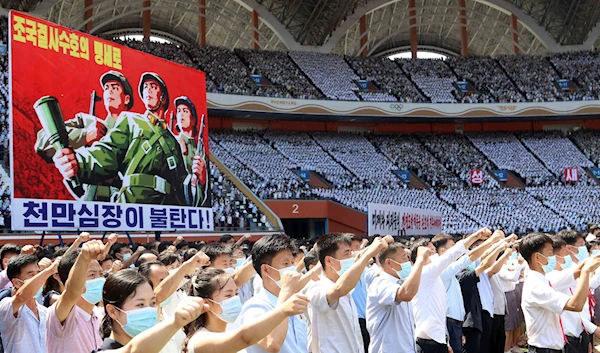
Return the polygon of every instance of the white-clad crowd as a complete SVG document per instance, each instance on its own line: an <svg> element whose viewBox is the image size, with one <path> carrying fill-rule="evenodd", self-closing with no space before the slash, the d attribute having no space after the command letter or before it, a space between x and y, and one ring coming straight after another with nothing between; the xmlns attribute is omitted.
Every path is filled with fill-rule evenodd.
<svg viewBox="0 0 600 353"><path fill-rule="evenodd" d="M559 178L564 181L564 172L566 168L578 168L578 177L579 181L576 185L597 185L597 183L589 177L584 168L593 167L593 163L560 131L546 131L544 132L533 132L523 133L519 135L520 140L544 163L547 168L551 171Z"/></svg>
<svg viewBox="0 0 600 353"><path fill-rule="evenodd" d="M354 81L359 79L355 72L349 67L342 57L335 55L330 55L313 52L290 52L289 55L298 66L325 95L328 99L354 101L359 100L355 93L359 89Z"/></svg>
<svg viewBox="0 0 600 353"><path fill-rule="evenodd" d="M418 90L398 65L393 61L380 57L361 57L345 56L346 60L362 80L366 80L371 82L378 86L383 92L377 92L384 95L378 96L369 95L368 92L359 92L359 95L365 100L376 101L380 100L389 101L398 101L409 103L413 103L425 102L424 98Z"/></svg>
<svg viewBox="0 0 600 353"><path fill-rule="evenodd" d="M556 178L547 168L542 165L540 161L533 156L513 134L499 132L497 133L482 133L466 134L470 141L492 162L499 168L517 172L523 178L527 185L553 185L559 182Z"/></svg>

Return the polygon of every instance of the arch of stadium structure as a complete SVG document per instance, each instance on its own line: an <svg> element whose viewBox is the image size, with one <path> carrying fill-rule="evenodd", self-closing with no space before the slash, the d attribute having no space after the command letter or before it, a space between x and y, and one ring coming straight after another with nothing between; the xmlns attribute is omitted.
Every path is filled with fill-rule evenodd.
<svg viewBox="0 0 600 353"><path fill-rule="evenodd" d="M55 22L78 29L84 29L87 23L94 23L89 32L100 35L123 28L142 28L140 13L145 10L151 10L151 29L169 33L188 42L197 42L199 38L199 17L205 17L208 26L206 36L208 44L233 48L240 47L247 48L256 44L263 49L315 51L325 53L357 55L365 48L371 56L406 44L409 27L408 0L351 0L347 2L353 4L339 22L329 24L328 35L324 35L320 45L302 45L298 38L302 39L290 25L290 21L277 12L274 6L288 6L284 0L206 0L206 15L199 14L199 0L152 0L149 7L144 7L144 0L93 0L92 5L85 7L85 0L47 0L42 8L47 9L43 17ZM513 53L513 46L519 48L522 53L536 54L591 49L600 41L600 26L593 27L585 42L578 45L561 45L538 17L521 3L504 0L466 0L466 9L469 53L477 55L507 55ZM460 10L456 0L416 0L416 26L420 45L434 46L453 51L460 52ZM258 41L253 37L251 19L254 10L259 16ZM518 18L518 43L513 41L512 35L515 31L510 24L510 17L513 13ZM366 34L360 33L359 23L362 16L366 16L368 22ZM86 19L82 15L85 11L92 9L92 16ZM368 37L367 44L360 43L363 36Z"/></svg>

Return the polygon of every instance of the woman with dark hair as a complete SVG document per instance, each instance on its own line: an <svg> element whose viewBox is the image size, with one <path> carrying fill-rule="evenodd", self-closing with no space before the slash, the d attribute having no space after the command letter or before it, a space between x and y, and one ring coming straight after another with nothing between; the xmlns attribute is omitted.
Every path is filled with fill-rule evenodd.
<svg viewBox="0 0 600 353"><path fill-rule="evenodd" d="M173 318L156 325L157 317L156 302L149 280L139 274L133 269L126 269L111 275L107 278L103 290L103 300L105 307L105 316L100 330L104 341L102 345L96 352L103 351L117 353L158 353L168 342L177 331L194 320L209 308L201 298L186 298L178 307Z"/></svg>
<svg viewBox="0 0 600 353"><path fill-rule="evenodd" d="M288 317L304 313L308 304L307 296L295 294L300 275L296 273L287 273L282 276L282 289L277 307L254 323L237 328L231 325L240 313L242 305L237 294L237 287L231 276L220 269L206 268L193 277L188 295L192 297L198 297L206 299L209 309L184 328L187 335L184 345L184 353L216 352L223 353L235 353L245 352L245 348L255 344L264 338Z"/></svg>

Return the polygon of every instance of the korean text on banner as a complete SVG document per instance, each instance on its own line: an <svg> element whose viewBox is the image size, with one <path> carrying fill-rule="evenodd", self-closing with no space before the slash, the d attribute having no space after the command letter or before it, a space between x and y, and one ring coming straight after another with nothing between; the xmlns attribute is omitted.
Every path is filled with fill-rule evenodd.
<svg viewBox="0 0 600 353"><path fill-rule="evenodd" d="M45 230L176 230L205 231L213 229L208 168L208 127L206 101L205 76L203 72L186 67L12 10L9 21L9 66L11 130L11 164L13 229L30 231Z"/></svg>
<svg viewBox="0 0 600 353"><path fill-rule="evenodd" d="M442 214L437 211L399 206L387 204L368 203L368 232L369 236L376 235L399 235L403 233L406 235L433 235L441 233L442 219Z"/></svg>

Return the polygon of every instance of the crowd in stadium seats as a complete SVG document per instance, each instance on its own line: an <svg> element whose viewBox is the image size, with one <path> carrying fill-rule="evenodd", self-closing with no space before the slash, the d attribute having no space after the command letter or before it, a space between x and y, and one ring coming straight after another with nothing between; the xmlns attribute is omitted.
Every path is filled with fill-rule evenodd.
<svg viewBox="0 0 600 353"><path fill-rule="evenodd" d="M204 70L207 74L207 92L265 96L281 98L322 99L324 94L327 99L377 101L387 102L480 103L503 103L587 100L598 99L600 58L593 52L575 52L555 54L546 57L521 55L496 58L482 57L449 57L445 60L421 60L401 59L394 62L383 58L328 55L311 52L277 52L242 49L231 50L219 47L152 43L115 39L119 43L189 66ZM466 92L457 89L456 81L468 81L474 87ZM366 80L374 85L375 89L361 90L356 80ZM251 80L250 74L261 74L265 80L261 86ZM558 83L559 79L569 79L569 90L563 90Z"/></svg>
<svg viewBox="0 0 600 353"><path fill-rule="evenodd" d="M526 185L530 186L541 185L553 185L559 182L523 145L513 134L507 133L482 133L480 134L468 134L467 136L476 147L492 162L499 168L517 172L525 181Z"/></svg>
<svg viewBox="0 0 600 353"><path fill-rule="evenodd" d="M418 176L426 181L432 187L441 189L451 187L462 187L464 184L456 175L450 172L428 151L420 144L416 138L410 135L395 135L389 134L381 135L377 134L369 137L373 144L400 170L411 170Z"/></svg>
<svg viewBox="0 0 600 353"><path fill-rule="evenodd" d="M445 62L453 68L461 80L465 80L471 83L479 93L488 93L492 96L486 102L520 102L525 100L502 70L497 61L491 58L481 57L470 57L448 57ZM482 99L467 102L467 100L475 98L470 94L462 98L460 102L467 103L486 103Z"/></svg>
<svg viewBox="0 0 600 353"><path fill-rule="evenodd" d="M560 76L547 60L543 57L537 56L530 56L512 55L500 58L499 62L510 76L516 83L519 90L525 94L527 101L540 102L545 102L575 100L582 100L585 95L579 92L570 93L562 91L558 86L556 80L561 78Z"/></svg>
<svg viewBox="0 0 600 353"><path fill-rule="evenodd" d="M456 92L454 85L456 78L448 66L441 60L421 60L403 59L398 61L403 68L405 72L411 75L412 79L416 84L430 99L431 103L451 103L456 102L455 96Z"/></svg>
<svg viewBox="0 0 600 353"><path fill-rule="evenodd" d="M359 79L359 78L343 59L342 57L335 55L329 55L312 52L290 52L289 55L300 68L312 81L329 99L354 101L359 100L355 93L358 89L357 83L353 82Z"/></svg>
<svg viewBox="0 0 600 353"><path fill-rule="evenodd" d="M212 165L210 167L211 176L212 198L212 203L215 225L233 230L247 230L262 229L272 227L270 224L264 222L264 217L255 204L250 201L216 166Z"/></svg>
<svg viewBox="0 0 600 353"><path fill-rule="evenodd" d="M531 187L527 188L527 192L541 201L546 206L563 217L571 224L584 224L591 219L600 219L600 208L595 206L598 202L600 195L600 189L597 185L593 186L556 185L558 186L540 187Z"/></svg>
<svg viewBox="0 0 600 353"><path fill-rule="evenodd" d="M236 49L235 51L248 65L254 74L260 74L264 77L269 80L271 84L279 86L279 88L288 91L286 98L319 99L324 97L309 81L291 59L286 52L268 51L257 51L246 49Z"/></svg>
<svg viewBox="0 0 600 353"><path fill-rule="evenodd" d="M572 133L571 134L572 139L577 145L584 153L586 157L593 162L596 166L600 166L600 133L595 130L579 130Z"/></svg>
<svg viewBox="0 0 600 353"><path fill-rule="evenodd" d="M457 209L470 216L479 224L485 223L520 234L527 232L523 227L547 232L561 230L565 225L565 220L549 209L543 206L531 195L518 189L504 188L500 189L467 189L463 190L457 189L447 190L440 192L440 198L452 205L456 205Z"/></svg>
<svg viewBox="0 0 600 353"><path fill-rule="evenodd" d="M465 183L470 183L470 170L484 170L484 182L482 186L488 188L499 186L495 179L491 177L489 171L493 169L492 163L476 148L472 144L467 138L459 134L438 134L434 135L423 134L418 137L425 146L444 166L448 170L459 176ZM437 169L432 169L431 172L436 173Z"/></svg>
<svg viewBox="0 0 600 353"><path fill-rule="evenodd" d="M398 100L402 102L413 103L425 102L425 99L414 85L396 63L385 58L377 57L361 57L345 56L346 60L362 80L367 80L372 82L381 88L383 92L377 92L380 94L379 98L370 92L359 92L359 94L364 100L371 101L394 101Z"/></svg>
<svg viewBox="0 0 600 353"><path fill-rule="evenodd" d="M217 157L225 152L218 149L223 148L231 157L224 161L228 168L231 168L234 174L242 177L243 181L252 188L260 198L288 199L293 198L297 199L310 197L310 189L292 170L298 168L295 163L287 159L278 151L273 148L259 135L250 131L240 131L234 132L213 130L210 135L214 141L220 145L217 149ZM252 174L244 170L249 168Z"/></svg>
<svg viewBox="0 0 600 353"><path fill-rule="evenodd" d="M398 187L399 180L392 172L395 168L389 159L388 159L376 151L374 146L370 143L364 135L353 133L338 133L316 132L311 134L320 146L342 165L359 178L361 182L352 186L351 188L357 188L381 186L396 188Z"/></svg>
<svg viewBox="0 0 600 353"><path fill-rule="evenodd" d="M569 52L550 55L550 60L555 66L561 74L561 79L568 79L578 86L578 90L584 91L581 100L590 100L598 98L600 86L600 58L598 52Z"/></svg>
<svg viewBox="0 0 600 353"><path fill-rule="evenodd" d="M520 134L520 138L524 145L528 147L546 166L547 168L564 181L564 170L567 168L579 168L578 176L579 178L579 183L583 183L591 185L596 183L588 177L583 168L592 167L593 163L581 153L577 147L566 137L559 131L547 131L543 132L530 132Z"/></svg>

